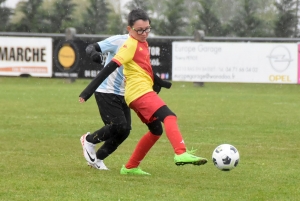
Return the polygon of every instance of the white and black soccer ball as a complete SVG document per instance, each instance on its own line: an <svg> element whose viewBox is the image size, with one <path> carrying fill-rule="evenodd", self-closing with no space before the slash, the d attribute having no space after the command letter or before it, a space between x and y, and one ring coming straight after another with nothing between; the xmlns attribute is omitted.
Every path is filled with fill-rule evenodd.
<svg viewBox="0 0 300 201"><path fill-rule="evenodd" d="M215 166L220 170L225 171L229 171L236 167L238 165L240 157L239 154L238 150L232 145L228 144L221 144L215 148L212 155L212 159Z"/></svg>

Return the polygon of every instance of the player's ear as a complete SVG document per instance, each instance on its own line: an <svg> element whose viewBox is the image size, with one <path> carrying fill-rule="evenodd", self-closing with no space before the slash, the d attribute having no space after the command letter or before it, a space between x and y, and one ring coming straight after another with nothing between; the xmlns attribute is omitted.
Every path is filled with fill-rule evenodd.
<svg viewBox="0 0 300 201"><path fill-rule="evenodd" d="M127 31L130 32L131 28L130 26L127 26Z"/></svg>

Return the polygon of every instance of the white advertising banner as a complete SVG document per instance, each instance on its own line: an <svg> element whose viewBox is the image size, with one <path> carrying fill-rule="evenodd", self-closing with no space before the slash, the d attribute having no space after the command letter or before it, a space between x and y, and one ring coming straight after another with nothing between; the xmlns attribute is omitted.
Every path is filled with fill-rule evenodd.
<svg viewBox="0 0 300 201"><path fill-rule="evenodd" d="M172 47L172 80L175 81L212 82L230 82L253 83L281 83L294 84L298 83L298 44L294 43L246 43L196 42L173 42Z"/></svg>
<svg viewBox="0 0 300 201"><path fill-rule="evenodd" d="M0 75L14 76L18 76L24 74L28 74L32 76L41 77L52 77L52 38L41 38L19 37L0 37Z"/></svg>

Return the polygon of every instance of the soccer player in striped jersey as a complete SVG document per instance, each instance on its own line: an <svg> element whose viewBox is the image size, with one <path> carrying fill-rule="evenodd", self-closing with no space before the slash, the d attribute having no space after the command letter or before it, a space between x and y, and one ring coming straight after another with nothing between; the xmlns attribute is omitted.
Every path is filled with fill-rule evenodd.
<svg viewBox="0 0 300 201"><path fill-rule="evenodd" d="M183 165L187 164L200 165L207 163L207 159L193 155L186 150L185 144L177 124L177 117L168 107L160 97L153 90L153 86L155 79L150 61L150 55L147 40L148 35L151 30L150 24L151 22L147 14L141 9L133 9L128 16L128 24L127 29L129 33L129 37L109 63L106 66L92 81L83 91L80 95L80 100L87 100L91 95L97 86L101 83L114 71L121 66L124 66L124 74L126 79L125 90L125 101L130 108L134 110L142 122L146 124L149 130L139 141L128 162L121 168L120 173L123 174L146 175L151 175L143 170L138 166L151 148L161 136L163 132L162 123L163 123L168 138L175 152L174 161L176 165Z"/></svg>
<svg viewBox="0 0 300 201"><path fill-rule="evenodd" d="M101 118L104 123L104 126L98 130L94 131L92 134L88 132L82 136L80 140L82 145L84 155L89 165L97 169L104 170L108 169L104 164L103 160L116 150L119 145L128 137L131 129L131 118L130 109L127 105L124 99L124 83L123 66L117 69L100 84L95 91L94 94ZM88 45L86 49L87 55L95 62L102 63L104 53L108 53L105 65L109 63L123 43L128 38L128 34L123 35L118 35L112 36L102 41ZM104 142L102 146L95 153L95 145L101 142ZM79 102L85 102L82 98Z"/></svg>

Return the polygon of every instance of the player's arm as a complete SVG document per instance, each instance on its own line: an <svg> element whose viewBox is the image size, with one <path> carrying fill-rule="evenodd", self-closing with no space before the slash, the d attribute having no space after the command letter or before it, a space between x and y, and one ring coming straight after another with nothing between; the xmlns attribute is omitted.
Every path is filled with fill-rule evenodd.
<svg viewBox="0 0 300 201"><path fill-rule="evenodd" d="M101 63L102 61L102 51L98 43L92 43L94 44L89 44L86 48L86 53L93 61L97 63Z"/></svg>
<svg viewBox="0 0 300 201"><path fill-rule="evenodd" d="M154 82L153 86L153 90L158 94L160 91L162 86L163 87L168 89L171 88L172 83L167 81L163 80L159 77L153 72Z"/></svg>
<svg viewBox="0 0 300 201"><path fill-rule="evenodd" d="M98 87L115 69L119 67L119 66L120 65L113 61L110 61L97 75L90 83L81 93L79 96L81 98L85 100L86 101L89 99Z"/></svg>

